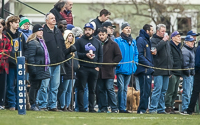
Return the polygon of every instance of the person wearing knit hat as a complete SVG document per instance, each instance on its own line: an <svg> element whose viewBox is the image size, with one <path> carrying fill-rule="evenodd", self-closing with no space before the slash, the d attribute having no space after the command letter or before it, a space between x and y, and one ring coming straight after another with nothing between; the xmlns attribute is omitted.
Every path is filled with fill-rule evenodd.
<svg viewBox="0 0 200 125"><path fill-rule="evenodd" d="M64 66L66 73L67 74L63 74L63 83L61 84L60 85L58 90L60 94L58 94L58 99L60 103L61 110L66 111L73 111L70 108L71 99L72 89L73 83L75 83L76 76L75 72L78 70L74 67L78 67L78 64L74 62L77 62L75 59L73 63L73 68L74 70L72 71L72 67L71 65L72 63L70 59L69 61L65 62ZM69 30L65 30L64 33L63 37L65 41L65 45L66 49L68 49L73 46L74 48L75 41L75 37L71 31ZM65 59L67 59L73 56L75 56L76 59L77 57L77 53L71 51L71 53L65 55ZM74 77L73 78L73 82L72 79L72 72Z"/></svg>
<svg viewBox="0 0 200 125"><path fill-rule="evenodd" d="M80 38L83 34L83 30L79 27L74 27L73 29L72 27L72 32L75 36L75 40L76 39Z"/></svg>
<svg viewBox="0 0 200 125"><path fill-rule="evenodd" d="M28 48L27 51L27 63L29 63L39 65L47 65L43 67L28 66L28 70L30 75L30 81L31 85L29 93L29 97L31 106L31 110L35 111L39 111L39 109L36 104L36 101L38 90L40 89L41 83L44 83L48 81L44 79L46 79L50 78L50 73L49 69L50 59L49 53L47 47L43 38L43 29L41 25L37 24L33 26L33 34L30 35L27 41ZM38 95L39 97L40 95L40 94Z"/></svg>
<svg viewBox="0 0 200 125"><path fill-rule="evenodd" d="M30 22L28 18L24 16L20 15L19 14L20 19L19 26L21 27L23 24L28 23L30 24Z"/></svg>
<svg viewBox="0 0 200 125"><path fill-rule="evenodd" d="M125 62L134 61L134 63L122 64L124 65L119 64L116 68L117 79L118 93L118 104L119 113L129 113L126 109L126 105L127 97L126 99L128 84L130 83L131 75L134 74L137 68L138 58L138 51L136 43L136 40L132 38L131 33L131 28L129 24L128 23L124 23L121 27L122 31L120 37L118 37L114 40L119 46L122 53L122 60L120 61L121 63ZM130 56L127 56L128 55Z"/></svg>
<svg viewBox="0 0 200 125"><path fill-rule="evenodd" d="M32 30L29 30L30 24L30 22L28 18L21 15L19 15L20 19L19 26L20 27L19 30L20 31L24 33L25 37L26 41L28 37L32 34Z"/></svg>

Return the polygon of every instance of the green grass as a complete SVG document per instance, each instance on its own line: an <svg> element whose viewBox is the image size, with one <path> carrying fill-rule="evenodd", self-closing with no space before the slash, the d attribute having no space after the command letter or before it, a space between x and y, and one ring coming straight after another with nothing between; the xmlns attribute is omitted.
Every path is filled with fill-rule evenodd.
<svg viewBox="0 0 200 125"><path fill-rule="evenodd" d="M141 114L143 115L137 114L124 114L120 113L116 114L110 113L88 113L66 112L53 112L47 111L49 112L42 111L38 112L30 111L25 112L28 114L24 115L18 115L18 111L0 110L0 125L200 125L200 115L193 115L185 116L178 114L173 115L167 114Z"/></svg>

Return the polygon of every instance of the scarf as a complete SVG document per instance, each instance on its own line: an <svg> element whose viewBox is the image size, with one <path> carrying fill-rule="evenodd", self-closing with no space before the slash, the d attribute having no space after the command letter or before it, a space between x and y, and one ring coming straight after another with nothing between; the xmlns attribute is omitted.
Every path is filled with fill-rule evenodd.
<svg viewBox="0 0 200 125"><path fill-rule="evenodd" d="M45 56L45 65L46 65L50 64L50 60L48 51L45 43L43 39L38 38L44 50ZM50 67L46 66L45 66L45 71Z"/></svg>
<svg viewBox="0 0 200 125"><path fill-rule="evenodd" d="M132 43L132 36L130 35L127 37L122 31L121 35L122 39L126 40L129 45Z"/></svg>

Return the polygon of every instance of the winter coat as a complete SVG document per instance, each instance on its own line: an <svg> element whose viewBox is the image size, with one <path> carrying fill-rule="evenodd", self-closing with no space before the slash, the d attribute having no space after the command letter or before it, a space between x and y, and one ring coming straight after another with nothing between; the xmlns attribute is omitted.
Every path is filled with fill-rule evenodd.
<svg viewBox="0 0 200 125"><path fill-rule="evenodd" d="M8 58L10 57L6 56L11 54L10 53L12 50L11 44L10 40L5 36L7 35L2 34L2 39L0 41L0 53L3 52L6 54L7 54L7 55L0 54L0 74L4 72L2 71L5 70L6 74L9 74L9 67Z"/></svg>
<svg viewBox="0 0 200 125"><path fill-rule="evenodd" d="M98 28L100 28L102 26L103 22L101 22L98 18L97 16L97 18L92 20L91 23L96 25L93 27L97 27L96 28L94 32L94 36L96 36L98 33Z"/></svg>
<svg viewBox="0 0 200 125"><path fill-rule="evenodd" d="M51 9L50 11L55 17L57 23L61 20L63 20L63 18L60 13L59 10L58 10L55 8Z"/></svg>
<svg viewBox="0 0 200 125"><path fill-rule="evenodd" d="M64 12L60 12L61 16L67 21L67 24L72 24L73 26L73 19L72 12L70 11L65 10Z"/></svg>
<svg viewBox="0 0 200 125"><path fill-rule="evenodd" d="M193 48L191 48L185 44L184 44L183 48L180 50L182 50L183 60L182 61L183 65L183 69L194 68L195 64L195 54ZM191 75L195 75L195 73L194 69L190 69L192 70L183 70L183 74L187 76Z"/></svg>
<svg viewBox="0 0 200 125"><path fill-rule="evenodd" d="M19 31L24 33L25 38L26 42L28 38L32 33L32 30L27 30L19 28Z"/></svg>
<svg viewBox="0 0 200 125"><path fill-rule="evenodd" d="M113 41L109 38L108 37L108 41L104 43L103 48L103 63L119 63L121 61L122 57L121 52L117 43ZM99 78L104 79L114 79L115 74L115 70L114 72L116 65L102 65L102 67L100 69L99 74Z"/></svg>
<svg viewBox="0 0 200 125"><path fill-rule="evenodd" d="M66 80L72 79L72 60L70 60L66 62L65 61L64 65L66 73L67 74L63 75L63 79ZM65 60L71 58L73 54L77 54L76 55L78 54L75 52L73 53L69 53L65 55ZM75 44L75 38L73 34L73 36L74 38L72 43L67 42L69 43L67 47L65 48L68 49L69 49L69 47ZM64 33L66 34L63 36L66 36L66 39L71 32L72 34L72 32L68 30L68 32L65 31ZM73 79L75 79L76 78L75 71L73 71ZM73 60L76 61L78 60Z"/></svg>
<svg viewBox="0 0 200 125"><path fill-rule="evenodd" d="M147 34L145 30L141 29L140 32L139 36L136 38L138 51L139 53L138 57L139 61L139 63L145 65L150 66L154 66L153 63L153 57L151 53L151 44L149 35ZM151 68L149 68L139 65L138 64L137 69L135 73L136 75L141 73L146 74L151 74L155 71Z"/></svg>
<svg viewBox="0 0 200 125"><path fill-rule="evenodd" d="M164 39L160 37L155 34L154 34L151 40L152 46L152 47L156 47L157 51L157 53L154 57L153 55L154 65L154 67L169 69L171 69L173 66L173 58L171 54L170 42L168 41L161 40ZM171 75L171 71L167 70L159 70L155 69L155 72L152 74L155 76L167 76Z"/></svg>
<svg viewBox="0 0 200 125"><path fill-rule="evenodd" d="M45 53L43 48L40 42L38 41L40 40L32 40L27 43L28 47L27 52L27 63L31 64L44 65L45 65ZM28 71L30 75L30 79L33 80L41 80L45 79L50 78L50 76L49 67L45 72L45 67L43 66L30 66L29 64L28 69Z"/></svg>
<svg viewBox="0 0 200 125"><path fill-rule="evenodd" d="M65 45L64 44L64 40L62 34L58 28L54 27L54 31L53 32L49 29L47 25L45 25L43 29L43 35L46 45L47 46L50 57L50 61L52 65L53 64L60 62L64 60L64 56L66 53L70 53L69 50L71 49L66 49Z"/></svg>
<svg viewBox="0 0 200 125"><path fill-rule="evenodd" d="M122 61L121 59L120 63L134 61L134 63L128 63L122 64L118 64L116 68L116 74L120 74L129 75L134 74L137 69L137 67L136 63L138 63L138 51L136 43L137 42L133 39L131 44L129 46L129 43L125 40L121 38L123 37L119 37L115 39L115 43L116 41L117 43L118 44L121 51L122 57Z"/></svg>
<svg viewBox="0 0 200 125"><path fill-rule="evenodd" d="M27 44L25 39L25 35L17 29L15 34L14 34L8 29L7 31L6 29L6 34L5 34L10 41L11 42L12 50L10 53L10 57L11 56L15 58L16 58L21 55L20 54L19 52L20 50L20 46L21 44L22 56L25 56L26 58L26 56L25 52L27 48ZM9 67L14 68L16 68L17 64L16 65L16 60L15 60L11 58L7 59L9 60ZM16 49L17 51L14 50Z"/></svg>
<svg viewBox="0 0 200 125"><path fill-rule="evenodd" d="M173 59L173 67L171 68L176 69L182 69L182 53L180 47L181 44L180 43L177 47L173 41L170 41L171 50ZM172 70L172 74L178 76L182 76L182 71L180 70Z"/></svg>

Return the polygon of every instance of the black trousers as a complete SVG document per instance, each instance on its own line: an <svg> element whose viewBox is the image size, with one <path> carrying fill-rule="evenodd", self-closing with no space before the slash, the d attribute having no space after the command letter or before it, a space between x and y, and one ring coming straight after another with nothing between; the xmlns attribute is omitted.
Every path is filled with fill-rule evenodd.
<svg viewBox="0 0 200 125"><path fill-rule="evenodd" d="M190 103L188 107L187 112L190 113L194 112L194 110L198 97L199 99L200 85L200 73L196 73L194 77L194 82L193 89L190 101Z"/></svg>
<svg viewBox="0 0 200 125"><path fill-rule="evenodd" d="M4 106L6 93L6 85L7 81L6 83L7 79L7 75L4 69L3 73L0 74L0 106Z"/></svg>
<svg viewBox="0 0 200 125"><path fill-rule="evenodd" d="M36 99L38 91L41 85L42 80L32 80L30 81L31 85L29 93L29 100L31 105L36 104Z"/></svg>
<svg viewBox="0 0 200 125"><path fill-rule="evenodd" d="M98 75L98 71L94 70L96 69L94 68L85 67L81 66L77 73L77 78L78 78L77 82L78 86L78 99L79 111L84 111L85 109L84 110L84 105L83 100L84 90L86 86L86 83L88 83L89 95L89 111L90 111L94 110L95 102L95 94L96 86Z"/></svg>

